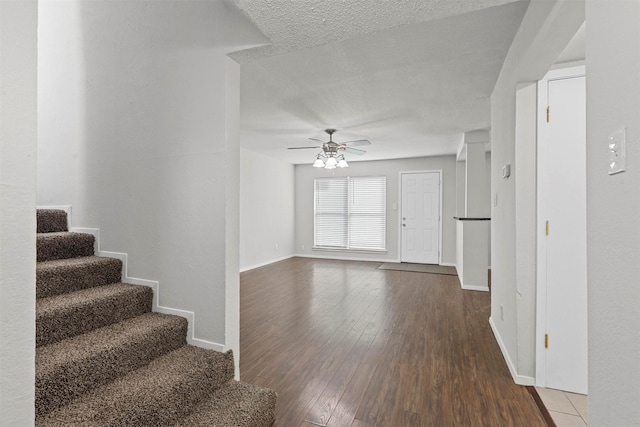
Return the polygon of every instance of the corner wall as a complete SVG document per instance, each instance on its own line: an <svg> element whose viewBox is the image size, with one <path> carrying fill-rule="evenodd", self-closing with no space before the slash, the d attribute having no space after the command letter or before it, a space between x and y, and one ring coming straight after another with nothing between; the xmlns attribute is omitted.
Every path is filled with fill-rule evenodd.
<svg viewBox="0 0 640 427"><path fill-rule="evenodd" d="M294 197L295 184L294 179L294 165L248 150L240 149L240 270L244 271L290 257L294 255L294 238L295 230Z"/></svg>
<svg viewBox="0 0 640 427"><path fill-rule="evenodd" d="M36 199L36 154L37 88L36 84L37 60L37 11L38 1L0 1L0 94L0 235L0 424L15 426L32 426L34 422L35 341Z"/></svg>
<svg viewBox="0 0 640 427"><path fill-rule="evenodd" d="M640 18L640 4L637 0L617 1L586 0L587 136L587 252L589 371L589 425L640 425L640 317L637 312L640 305L640 288L637 281L640 276ZM608 176L608 134L622 127L626 127L626 173Z"/></svg>
<svg viewBox="0 0 640 427"><path fill-rule="evenodd" d="M146 1L124 2L72 0L40 3L38 101L38 205L72 205L74 226L101 228L103 250L129 253L129 275L160 282L159 303L164 306L195 312L195 337L230 349L237 345L237 324L238 252L238 119L239 66L228 63L227 52L264 39L242 15L221 1Z"/></svg>

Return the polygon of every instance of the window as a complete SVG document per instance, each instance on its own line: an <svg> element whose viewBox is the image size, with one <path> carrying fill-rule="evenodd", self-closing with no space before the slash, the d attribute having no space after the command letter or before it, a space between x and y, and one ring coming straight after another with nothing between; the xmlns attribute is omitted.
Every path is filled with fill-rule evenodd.
<svg viewBox="0 0 640 427"><path fill-rule="evenodd" d="M316 178L314 182L314 247L353 250L386 251L386 176L372 177Z"/></svg>

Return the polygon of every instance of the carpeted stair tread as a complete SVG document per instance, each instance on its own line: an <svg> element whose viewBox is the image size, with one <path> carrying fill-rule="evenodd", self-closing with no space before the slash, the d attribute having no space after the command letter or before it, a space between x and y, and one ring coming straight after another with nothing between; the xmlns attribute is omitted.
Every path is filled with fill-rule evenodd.
<svg viewBox="0 0 640 427"><path fill-rule="evenodd" d="M52 209L38 209L36 213L37 215L37 233L42 233L61 232L68 231L67 215L64 210Z"/></svg>
<svg viewBox="0 0 640 427"><path fill-rule="evenodd" d="M271 425L275 417L276 392L233 380L234 370L233 354L217 352L187 345L186 340L188 325L186 318L151 312L153 296L152 288L121 283L123 264L117 259L94 256L95 238L92 234L69 232L66 211L54 209L37 210L36 324L35 426L193 426L266 427Z"/></svg>
<svg viewBox="0 0 640 427"><path fill-rule="evenodd" d="M151 311L152 305L153 292L150 287L120 283L107 285L85 289L66 294L36 300L36 346L46 345L116 323Z"/></svg>
<svg viewBox="0 0 640 427"><path fill-rule="evenodd" d="M173 427L205 427L268 427L274 422L277 394L272 390L263 388L253 385L232 380L198 405L191 413L177 422Z"/></svg>
<svg viewBox="0 0 640 427"><path fill-rule="evenodd" d="M90 256L37 262L36 275L36 298L43 298L50 297L87 288L120 282L122 278L122 261L114 258Z"/></svg>
<svg viewBox="0 0 640 427"><path fill-rule="evenodd" d="M136 370L81 397L68 405L55 410L45 416L36 419L36 426L61 426L78 425L87 426L166 426L174 424L182 417L186 416L194 406L233 378L233 356L231 352L221 353L186 345L154 360L148 365Z"/></svg>
<svg viewBox="0 0 640 427"><path fill-rule="evenodd" d="M183 317L153 313L147 313L136 317L36 349L36 414L41 415L67 403L71 400L92 389L107 383L145 365L154 359L186 344L187 322Z"/></svg>
<svg viewBox="0 0 640 427"><path fill-rule="evenodd" d="M37 233L37 262L57 259L89 256L94 254L94 245L95 237L91 234L86 233L64 232L56 232L52 233Z"/></svg>

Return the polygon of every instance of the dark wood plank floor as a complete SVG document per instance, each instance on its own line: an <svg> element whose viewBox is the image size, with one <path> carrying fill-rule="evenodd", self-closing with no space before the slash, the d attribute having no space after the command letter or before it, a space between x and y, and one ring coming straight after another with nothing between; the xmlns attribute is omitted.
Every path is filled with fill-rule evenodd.
<svg viewBox="0 0 640 427"><path fill-rule="evenodd" d="M489 326L490 295L484 292L462 291L457 276L450 276L376 269L379 263L292 258L241 274L241 340L240 363L242 380L275 389L279 393L276 425L280 427L303 426L545 426L544 422L532 398L525 388L514 384Z"/></svg>

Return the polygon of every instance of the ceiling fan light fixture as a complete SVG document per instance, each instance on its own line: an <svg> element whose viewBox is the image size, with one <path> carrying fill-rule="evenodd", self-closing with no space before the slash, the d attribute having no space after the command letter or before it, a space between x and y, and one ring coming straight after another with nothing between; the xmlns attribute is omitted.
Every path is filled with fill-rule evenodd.
<svg viewBox="0 0 640 427"><path fill-rule="evenodd" d="M310 149L316 149L320 148L321 150L316 156L316 158L312 166L318 168L332 169L349 167L343 152L360 155L365 154L366 151L359 149L350 147L350 145L370 145L371 141L363 139L348 141L340 143L334 142L332 138L337 129L324 129L329 136L329 141L325 141L315 138L308 138L323 144L319 146L288 147L289 150Z"/></svg>

